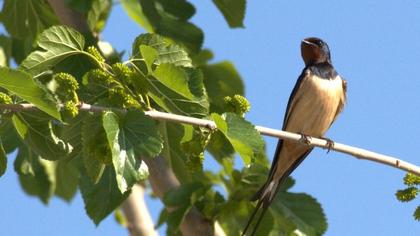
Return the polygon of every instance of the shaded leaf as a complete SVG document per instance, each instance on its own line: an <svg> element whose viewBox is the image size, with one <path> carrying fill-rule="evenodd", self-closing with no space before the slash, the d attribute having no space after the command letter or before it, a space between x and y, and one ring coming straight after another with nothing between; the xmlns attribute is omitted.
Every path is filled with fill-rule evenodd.
<svg viewBox="0 0 420 236"><path fill-rule="evenodd" d="M90 177L93 183L97 183L100 179L106 166L112 163L112 154L110 149L105 131L102 124L102 120L100 115L95 114L93 115L88 115L83 121L81 129L81 134L83 150L83 162L86 170L86 174Z"/></svg>
<svg viewBox="0 0 420 236"><path fill-rule="evenodd" d="M45 112L55 118L61 120L60 114L58 110L58 106L53 100L51 96L47 91L41 84L36 82L32 79L30 75L24 72L3 67L4 68L0 68L0 87L7 89L10 92L14 94L28 102L33 104L41 110Z"/></svg>
<svg viewBox="0 0 420 236"><path fill-rule="evenodd" d="M120 0L120 2L124 10L126 11L127 15L148 32L153 32L153 28L152 26L144 14L141 6L138 0Z"/></svg>
<svg viewBox="0 0 420 236"><path fill-rule="evenodd" d="M2 145L6 153L10 153L12 152L18 147L19 143L19 138L14 127L12 122L10 118L5 119L7 118L2 117L0 121L0 135L2 143Z"/></svg>
<svg viewBox="0 0 420 236"><path fill-rule="evenodd" d="M213 0L213 3L216 5L223 15L225 19L231 28L244 27L243 22L245 15L246 1L244 0Z"/></svg>
<svg viewBox="0 0 420 236"><path fill-rule="evenodd" d="M39 155L44 159L51 160L57 160L66 156L71 152L72 148L69 144L60 139L55 133L52 126L52 122L46 119L41 119L39 114L32 112L23 112L12 116L13 123L22 140L30 147L32 151Z"/></svg>
<svg viewBox="0 0 420 236"><path fill-rule="evenodd" d="M9 66L9 62L12 54L12 39L4 35L0 35L0 66L4 67Z"/></svg>
<svg viewBox="0 0 420 236"><path fill-rule="evenodd" d="M38 45L40 49L33 52L20 64L20 69L24 70L32 74L32 75L36 75L42 72L51 68L61 61L70 56L85 53L83 50L85 45L85 40L83 36L78 32L68 27L64 26L53 26L43 32L40 36L38 40Z"/></svg>
<svg viewBox="0 0 420 236"><path fill-rule="evenodd" d="M43 0L5 0L2 11L2 21L5 27L10 34L14 37L22 39L27 38L33 39L40 33L45 29L52 25L58 24L60 23L47 2Z"/></svg>
<svg viewBox="0 0 420 236"><path fill-rule="evenodd" d="M80 174L76 163L80 159L62 159L58 161L56 169L56 185L55 194L68 202L72 200L76 193L78 188Z"/></svg>
<svg viewBox="0 0 420 236"><path fill-rule="evenodd" d="M227 96L233 96L237 94L242 95L244 94L244 85L239 74L233 64L227 61L222 62L210 65L207 65L200 67L203 72L204 78L204 82L209 99L211 112L221 113L225 111L224 107L224 103L223 99Z"/></svg>
<svg viewBox="0 0 420 236"><path fill-rule="evenodd" d="M95 0L89 9L87 16L87 22L91 31L94 32L98 32L102 31L105 25L109 15L112 5L112 1L110 0ZM85 1L80 1L83 2Z"/></svg>
<svg viewBox="0 0 420 236"><path fill-rule="evenodd" d="M7 168L7 158L6 153L3 147L1 139L0 140L0 177L4 174Z"/></svg>
<svg viewBox="0 0 420 236"><path fill-rule="evenodd" d="M79 12L84 13L88 12L90 8L91 8L94 1L95 0L64 0L65 4L70 7L74 10L78 11Z"/></svg>
<svg viewBox="0 0 420 236"><path fill-rule="evenodd" d="M241 117L235 114L231 113L226 113L222 116L214 113L210 115L215 122L217 126L219 131L222 132L229 141L233 147L240 155L245 164L248 165L256 159L264 156L264 142L262 138L258 132L252 124L245 120Z"/></svg>
<svg viewBox="0 0 420 236"><path fill-rule="evenodd" d="M19 180L23 189L27 194L36 196L40 198L43 203L47 204L49 200L54 193L56 180L55 179L55 163L41 158L25 147L21 146L18 153L14 164L17 171L19 175Z"/></svg>
<svg viewBox="0 0 420 236"><path fill-rule="evenodd" d="M93 183L89 177L83 174L80 181L80 188L85 205L86 212L93 221L97 225L106 217L116 209L129 195L130 190L123 194L120 192L117 185L115 172L111 166L107 166L104 171L103 174L98 183Z"/></svg>

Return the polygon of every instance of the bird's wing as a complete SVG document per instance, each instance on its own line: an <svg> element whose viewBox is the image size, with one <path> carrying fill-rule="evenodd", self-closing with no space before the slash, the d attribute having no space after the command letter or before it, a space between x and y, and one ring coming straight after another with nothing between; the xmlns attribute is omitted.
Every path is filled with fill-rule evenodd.
<svg viewBox="0 0 420 236"><path fill-rule="evenodd" d="M341 113L343 109L347 99L346 95L347 91L347 81L344 79L340 77L342 81L343 93L339 104L333 120L331 124L332 125L337 118L340 113Z"/></svg>

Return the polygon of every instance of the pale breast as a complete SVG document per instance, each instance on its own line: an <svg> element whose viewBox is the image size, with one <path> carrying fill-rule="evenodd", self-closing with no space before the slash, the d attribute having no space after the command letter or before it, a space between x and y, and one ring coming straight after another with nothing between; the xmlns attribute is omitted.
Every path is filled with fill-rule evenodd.
<svg viewBox="0 0 420 236"><path fill-rule="evenodd" d="M294 98L295 101L290 109L290 115L285 130L293 132L302 133L313 136L323 136L332 123L344 93L343 89L342 80L338 75L333 79L325 79L312 75L305 78Z"/></svg>

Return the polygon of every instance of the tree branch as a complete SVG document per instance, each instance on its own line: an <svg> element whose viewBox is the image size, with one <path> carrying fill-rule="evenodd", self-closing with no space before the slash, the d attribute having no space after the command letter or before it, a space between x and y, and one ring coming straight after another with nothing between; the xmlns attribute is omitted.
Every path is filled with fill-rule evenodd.
<svg viewBox="0 0 420 236"><path fill-rule="evenodd" d="M329 148L329 144L326 140L313 137L309 137L309 141L308 145L315 146L340 152L352 155L357 158L371 161L387 165L418 175L420 175L420 167L410 163L391 156L373 152L365 149L355 147L348 145L335 142L333 146ZM154 119L155 119L200 126L209 128L210 129L216 129L217 127L213 121L204 119L200 119L152 110L144 113ZM301 134L298 134L274 129L261 126L254 127L263 135L289 140L297 142L306 143ZM103 112L101 111L111 110L119 112L125 112L125 110L117 108L110 108L92 105L81 103L79 107L80 111ZM20 111L33 109L37 108L31 104L0 104L0 110Z"/></svg>
<svg viewBox="0 0 420 236"><path fill-rule="evenodd" d="M91 32L90 31L90 30L86 20L86 18L83 14L76 11L75 11L66 5L66 3L62 0L48 0L49 3L51 7L62 24L69 26L75 29L80 32L85 33Z"/></svg>
<svg viewBox="0 0 420 236"><path fill-rule="evenodd" d="M141 157L148 167L149 171L149 180L153 190L156 195L162 200L165 194L165 193L180 186L180 183L176 177L172 170L167 164L163 156L159 156L154 158L149 158ZM194 207L192 207L185 217L180 226L180 230L184 236L225 236L224 232L218 223L219 222L214 222L214 226L212 222L204 218L198 210ZM172 211L176 209L173 208L167 208L168 211Z"/></svg>
<svg viewBox="0 0 420 236"><path fill-rule="evenodd" d="M138 184L137 184L132 187L130 196L124 201L121 207L124 214L126 218L128 223L127 227L129 231L131 236L158 236L158 234L154 228L154 224L148 211L147 206L144 200L144 187Z"/></svg>

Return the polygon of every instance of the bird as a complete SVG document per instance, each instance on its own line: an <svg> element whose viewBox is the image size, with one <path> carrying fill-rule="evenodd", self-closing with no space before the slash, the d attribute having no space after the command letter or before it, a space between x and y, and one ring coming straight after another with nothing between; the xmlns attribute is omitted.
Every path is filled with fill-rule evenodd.
<svg viewBox="0 0 420 236"><path fill-rule="evenodd" d="M311 37L301 40L301 53L305 66L297 80L289 98L283 122L283 130L296 133L302 134L302 138L306 139L310 136L322 138L326 139L331 149L333 142L329 139L323 136L342 111L346 102L347 82L339 76L332 64L330 52L328 45L322 39L315 37ZM257 202L256 207L250 217L241 235L244 236L257 215L258 210L262 212L258 216L251 235L255 235L259 225L266 211L269 207L284 180L289 176L308 155L314 148L304 143L279 139L267 180L264 184L251 200Z"/></svg>

